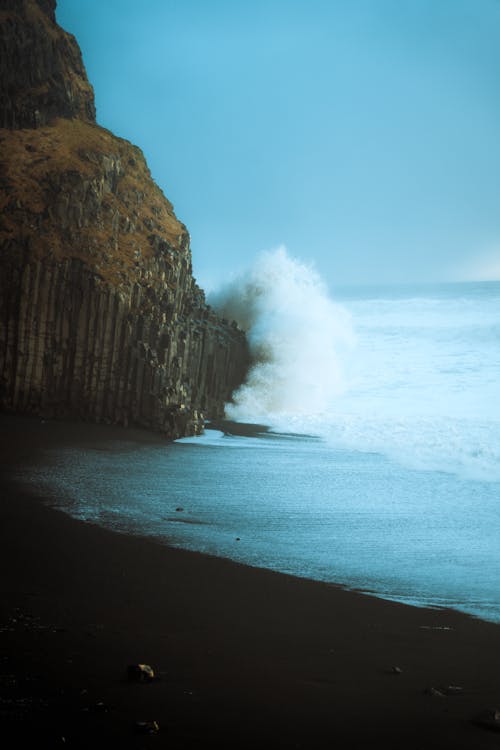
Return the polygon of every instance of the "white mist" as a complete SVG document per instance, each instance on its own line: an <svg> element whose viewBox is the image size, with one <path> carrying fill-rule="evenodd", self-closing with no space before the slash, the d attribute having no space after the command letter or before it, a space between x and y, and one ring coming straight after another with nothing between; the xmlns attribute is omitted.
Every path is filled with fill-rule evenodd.
<svg viewBox="0 0 500 750"><path fill-rule="evenodd" d="M234 419L256 419L281 414L311 414L325 411L346 388L345 363L355 342L349 312L329 298L325 284L314 269L289 256L283 246L274 251L262 253L253 269L245 275L223 289L210 300L225 317L234 319L247 331L253 362L247 381L234 396L234 403L227 406L227 415Z"/></svg>

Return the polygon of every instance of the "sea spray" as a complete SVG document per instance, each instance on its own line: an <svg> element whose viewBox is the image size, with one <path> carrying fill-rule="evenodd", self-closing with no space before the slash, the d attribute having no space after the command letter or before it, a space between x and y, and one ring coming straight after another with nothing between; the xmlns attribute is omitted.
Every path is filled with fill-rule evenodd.
<svg viewBox="0 0 500 750"><path fill-rule="evenodd" d="M500 346L500 284L369 289L344 295L341 306L331 301L317 272L292 258L282 249L262 255L253 271L224 290L216 301L228 317L236 317L248 331L255 363L246 382L226 411L231 418L268 424L276 432L290 432L320 436L333 450L344 449L384 455L410 469L447 472L468 480L495 482L500 481Z"/></svg>
<svg viewBox="0 0 500 750"><path fill-rule="evenodd" d="M232 404L227 406L227 414L232 418L256 418L272 414L308 414L321 412L328 408L335 397L346 390L346 380L343 365L355 341L349 314L346 309L330 300L326 286L313 268L289 256L285 248L281 247L275 250L262 253L253 269L211 297L211 303L227 318L234 319L247 331L253 363L246 382L234 395Z"/></svg>

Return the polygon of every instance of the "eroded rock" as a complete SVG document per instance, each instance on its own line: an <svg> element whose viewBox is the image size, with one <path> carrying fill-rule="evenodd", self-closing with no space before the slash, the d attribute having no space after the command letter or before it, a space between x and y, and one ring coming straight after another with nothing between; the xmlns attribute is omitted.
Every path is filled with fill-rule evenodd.
<svg viewBox="0 0 500 750"><path fill-rule="evenodd" d="M2 156L0 191L0 409L52 418L69 417L112 424L135 425L161 431L173 438L201 432L205 418L219 418L234 389L243 381L248 364L248 349L244 333L238 327L219 318L207 304L192 275L189 234L152 178L140 149L96 125L92 88L88 82L76 41L55 23L54 0L7 0L2 4L0 44L0 145Z"/></svg>

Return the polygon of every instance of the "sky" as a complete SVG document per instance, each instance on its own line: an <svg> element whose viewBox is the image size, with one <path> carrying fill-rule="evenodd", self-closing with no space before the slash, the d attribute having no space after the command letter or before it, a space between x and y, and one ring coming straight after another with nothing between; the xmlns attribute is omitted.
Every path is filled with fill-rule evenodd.
<svg viewBox="0 0 500 750"><path fill-rule="evenodd" d="M460 280L500 279L500 0L219 0L58 0L57 21L77 37L96 97L98 123L142 148L154 177L190 231L195 277L208 292L251 266L260 252L284 245L292 256L314 265L329 285Z"/></svg>

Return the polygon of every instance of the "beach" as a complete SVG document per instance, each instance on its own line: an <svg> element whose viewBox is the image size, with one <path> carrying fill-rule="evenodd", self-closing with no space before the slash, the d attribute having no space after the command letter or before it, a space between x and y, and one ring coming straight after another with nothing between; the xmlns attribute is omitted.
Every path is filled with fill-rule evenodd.
<svg viewBox="0 0 500 750"><path fill-rule="evenodd" d="M68 517L8 478L2 480L1 523L1 581L0 644L2 733L17 744L25 734L40 747L200 747L367 748L498 748L499 734L472 722L482 710L500 705L500 627L450 610L416 608L310 581L173 548L149 539L120 534ZM28 439L22 441L22 420L17 431L2 429L4 477L14 461L23 462L35 448ZM142 663L152 666L156 679L149 684L128 681L127 666ZM157 722L160 731L149 736L137 722ZM86 426L82 428L87 440L96 428Z"/></svg>

